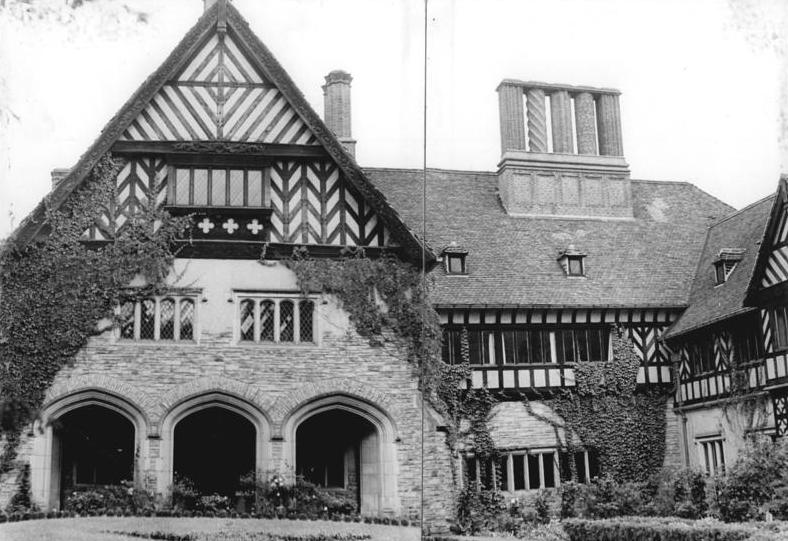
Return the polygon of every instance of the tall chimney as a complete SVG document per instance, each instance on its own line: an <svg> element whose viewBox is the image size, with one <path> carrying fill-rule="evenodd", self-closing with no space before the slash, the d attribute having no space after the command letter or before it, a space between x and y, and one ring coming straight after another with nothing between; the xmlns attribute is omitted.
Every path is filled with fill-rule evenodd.
<svg viewBox="0 0 788 541"><path fill-rule="evenodd" d="M334 133L351 155L355 156L355 150L356 140L352 139L351 118L351 88L352 76L347 72L340 70L334 70L325 77L326 82L323 86L324 96L324 119L326 124Z"/></svg>
<svg viewBox="0 0 788 541"><path fill-rule="evenodd" d="M502 153L498 174L500 200L507 212L514 216L553 216L610 219L632 219L633 211L629 170L623 154L619 90L506 79L498 86Z"/></svg>

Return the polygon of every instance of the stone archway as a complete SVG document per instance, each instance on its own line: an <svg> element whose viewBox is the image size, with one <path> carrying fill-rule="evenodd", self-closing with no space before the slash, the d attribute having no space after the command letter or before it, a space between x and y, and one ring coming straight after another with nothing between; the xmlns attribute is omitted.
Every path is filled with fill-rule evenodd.
<svg viewBox="0 0 788 541"><path fill-rule="evenodd" d="M256 431L252 422L238 413L230 409L214 405L191 413L181 419L174 427L173 440L173 474L176 479L188 479L202 495L217 494L233 500L239 485L239 479L244 475L255 472L256 468Z"/></svg>
<svg viewBox="0 0 788 541"><path fill-rule="evenodd" d="M237 486L238 477L249 472L265 472L270 461L270 429L267 417L257 406L237 396L218 391L213 391L188 398L176 404L163 416L161 434L160 472L158 476L158 489L160 493L169 493L177 473L187 476L204 492L231 496ZM201 472L201 470L213 470L213 472Z"/></svg>
<svg viewBox="0 0 788 541"><path fill-rule="evenodd" d="M119 485L122 481L139 482L139 466L137 459L144 440L147 426L147 419L137 405L126 399L101 389L87 389L60 397L46 406L42 412L41 427L34 440L31 460L32 488L34 499L46 509L61 509L66 492L94 486Z"/></svg>
<svg viewBox="0 0 788 541"><path fill-rule="evenodd" d="M383 410L358 398L340 394L335 394L310 401L298 407L285 418L282 425L285 465L293 468L292 473L303 476L308 480L327 489L342 491L356 500L360 512L365 515L396 514L400 512L397 491L397 465L395 443L396 437L393 423Z"/></svg>

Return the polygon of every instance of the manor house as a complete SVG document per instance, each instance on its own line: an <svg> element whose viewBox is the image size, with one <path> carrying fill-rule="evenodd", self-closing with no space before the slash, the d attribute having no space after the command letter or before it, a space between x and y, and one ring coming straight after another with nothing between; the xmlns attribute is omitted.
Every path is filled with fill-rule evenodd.
<svg viewBox="0 0 788 541"><path fill-rule="evenodd" d="M563 461L574 460L581 481L600 473L593 447L566 455L566 435L544 420L554 415L540 400L556 390L573 387L576 363L608 360L614 328L620 326L631 339L641 364L636 379L641 388L675 388L658 413L666 418L665 463L722 471L752 433L781 437L788 429L788 208L788 187L784 179L775 195L738 211L688 183L632 179L625 159L618 90L506 79L499 84L501 160L485 172L367 168L356 163L351 128L350 74L335 70L325 77L322 120L231 2L207 0L205 12L170 55L111 120L74 168L54 173L49 205L63 205L107 152L120 162L114 205L84 233L85 244L109 243L139 209L150 203L193 217L189 237L180 247L166 293L130 299L118 306L118 324L92 339L73 363L56 375L34 429L24 436L18 459L31 465L33 498L45 509L58 509L73 489L130 480L164 496L177 476L189 477L203 492L234 495L239 476L258 470L351 493L363 515L420 516L437 523L452 518L453 487L486 471L471 455L453 456L446 443L445 420L421 398L418 369L395 339L376 346L358 334L338 298L317 290L304 295L293 273L281 261L303 246L313 258L336 258L361 246L372 259L386 252L426 270L434 281L432 299L444 330L443 355L448 364L462 361L464 341L473 371L465 387L490 389L498 399L488 423L501 458L490 481L512 494L561 485ZM15 247L34 242L47 234L42 203L12 236ZM758 398L765 405L750 416L726 406L736 392ZM0 504L7 502L17 477L4 476ZM427 215L421 209L425 181Z"/></svg>

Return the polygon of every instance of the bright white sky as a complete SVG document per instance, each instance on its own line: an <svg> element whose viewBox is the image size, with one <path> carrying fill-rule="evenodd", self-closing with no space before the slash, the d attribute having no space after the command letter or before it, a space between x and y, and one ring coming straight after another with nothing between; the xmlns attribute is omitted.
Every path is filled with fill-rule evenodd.
<svg viewBox="0 0 788 541"><path fill-rule="evenodd" d="M503 77L621 88L625 154L635 178L689 181L738 208L774 191L780 170L778 132L780 72L788 65L776 52L771 34L781 31L782 0L429 0L429 25L427 165L450 169L495 170L500 152L496 86ZM202 12L202 0L101 0L78 10L70 26L49 22L19 24L0 17L0 102L0 158L0 239L18 222L49 191L51 168L72 166L134 90L154 71ZM357 158L362 166L421 168L423 157L423 0L234 0L251 25L286 68L317 111L322 114L322 77L333 69L345 69L353 75L353 130L358 142ZM151 14L147 24L130 24L122 3ZM107 12L120 17L121 23L108 21Z"/></svg>

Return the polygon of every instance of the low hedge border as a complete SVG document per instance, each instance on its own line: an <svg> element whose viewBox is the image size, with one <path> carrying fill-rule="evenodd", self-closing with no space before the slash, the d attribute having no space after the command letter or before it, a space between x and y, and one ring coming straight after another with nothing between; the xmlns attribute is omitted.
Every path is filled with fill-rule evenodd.
<svg viewBox="0 0 788 541"><path fill-rule="evenodd" d="M571 541L738 541L752 539L760 541L784 541L788 539L788 523L726 523L710 520L688 520L670 517L663 518L647 517L627 517L621 518L592 520L580 519L567 519L562 522L563 528Z"/></svg>
<svg viewBox="0 0 788 541"><path fill-rule="evenodd" d="M102 510L81 514L64 511L14 513L6 515L0 512L0 523L35 520L98 517L136 517L140 518L161 517L186 518L217 518L252 519L310 520L315 521L321 520L337 522L350 522L385 525L402 526L417 526L419 521L406 518L353 515L340 515L312 516L294 512L282 514L266 513L208 512L172 511L154 511L142 513L133 513L118 509L120 510Z"/></svg>

